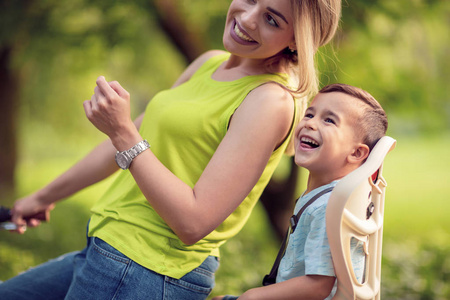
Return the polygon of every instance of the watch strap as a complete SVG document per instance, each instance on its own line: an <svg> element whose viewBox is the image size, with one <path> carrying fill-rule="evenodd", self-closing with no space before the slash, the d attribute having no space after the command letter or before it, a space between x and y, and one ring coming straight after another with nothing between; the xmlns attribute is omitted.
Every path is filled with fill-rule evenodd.
<svg viewBox="0 0 450 300"><path fill-rule="evenodd" d="M124 170L128 169L133 159L141 153L146 150L150 148L150 146L147 140L143 140L135 145L129 149L121 152L117 151L115 159L119 167Z"/></svg>
<svg viewBox="0 0 450 300"><path fill-rule="evenodd" d="M141 153L146 150L150 148L150 146L147 140L143 140L127 150L125 150L131 159L133 159Z"/></svg>

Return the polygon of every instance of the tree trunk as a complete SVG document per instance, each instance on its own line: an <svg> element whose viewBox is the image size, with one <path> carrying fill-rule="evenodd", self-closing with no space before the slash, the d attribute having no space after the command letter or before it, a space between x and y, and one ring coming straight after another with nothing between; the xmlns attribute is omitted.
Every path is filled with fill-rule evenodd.
<svg viewBox="0 0 450 300"><path fill-rule="evenodd" d="M17 156L16 154L17 132L16 120L19 102L18 95L18 82L14 72L10 69L11 49L7 46L0 49L0 203L5 204L10 204L12 199L15 191L14 179Z"/></svg>
<svg viewBox="0 0 450 300"><path fill-rule="evenodd" d="M161 27L172 41L178 48L185 58L188 63L192 62L196 58L205 51L209 50L205 42L205 38L198 34L199 30L195 30L196 27L192 24L188 23L182 12L179 10L179 2L176 0L154 0L153 3L157 13L158 21Z"/></svg>
<svg viewBox="0 0 450 300"><path fill-rule="evenodd" d="M290 158L290 166L291 168L288 176L278 181L274 178L272 178L261 196L261 201L267 213L268 218L277 237L281 240L283 239L287 231L289 224L289 220L293 213L296 197L296 189L300 174L299 173L299 167L295 164L293 156Z"/></svg>

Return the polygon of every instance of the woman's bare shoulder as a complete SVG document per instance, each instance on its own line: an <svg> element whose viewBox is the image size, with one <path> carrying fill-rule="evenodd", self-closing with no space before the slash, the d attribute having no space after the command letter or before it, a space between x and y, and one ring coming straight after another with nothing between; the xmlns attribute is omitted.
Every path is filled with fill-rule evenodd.
<svg viewBox="0 0 450 300"><path fill-rule="evenodd" d="M293 103L293 95L289 91L289 90L285 88L281 85L275 82L268 82L261 85L253 90L248 96L252 98L259 99L260 105L266 105L264 104L271 105L277 104L275 105L287 106L292 107Z"/></svg>
<svg viewBox="0 0 450 300"><path fill-rule="evenodd" d="M282 142L288 133L292 125L295 109L294 100L290 92L278 84L276 83L266 83L256 88L250 93L249 93L240 107L236 112L234 116L252 121L255 126L263 128L269 124L270 124L269 128L262 130L268 136L272 136L274 142L278 145Z"/></svg>

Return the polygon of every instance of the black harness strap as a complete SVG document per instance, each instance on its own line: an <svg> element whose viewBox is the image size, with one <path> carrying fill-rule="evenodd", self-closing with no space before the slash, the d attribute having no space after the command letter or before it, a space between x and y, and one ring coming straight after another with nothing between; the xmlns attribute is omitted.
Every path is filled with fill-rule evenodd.
<svg viewBox="0 0 450 300"><path fill-rule="evenodd" d="M289 236L289 235L293 233L297 225L301 215L307 207L311 204L317 199L323 195L332 191L334 187L330 187L322 191L314 196L300 209L298 213L290 218L290 226L283 241L275 261L273 266L269 274L264 277L263 282L263 286L267 286L276 282L276 278L280 262L285 253Z"/></svg>

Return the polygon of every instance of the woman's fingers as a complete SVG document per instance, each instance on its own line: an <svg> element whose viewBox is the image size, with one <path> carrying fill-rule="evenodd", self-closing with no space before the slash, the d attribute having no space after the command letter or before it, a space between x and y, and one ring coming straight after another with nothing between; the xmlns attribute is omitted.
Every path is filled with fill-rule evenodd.
<svg viewBox="0 0 450 300"><path fill-rule="evenodd" d="M94 94L92 95L90 100L83 101L83 105L86 115L90 121L94 115L95 112L99 112L102 109L106 109L108 106L108 102L105 96L99 87L100 86L96 86L94 89Z"/></svg>
<svg viewBox="0 0 450 300"><path fill-rule="evenodd" d="M41 221L37 219L32 218L28 220L27 223L28 227L36 227L40 225L41 223Z"/></svg>
<svg viewBox="0 0 450 300"><path fill-rule="evenodd" d="M99 105L99 96L97 96L95 91L94 89L94 93L91 97L91 110L94 111L98 111Z"/></svg>
<svg viewBox="0 0 450 300"><path fill-rule="evenodd" d="M101 94L101 96L104 96L107 100L111 100L115 98L118 94L121 95L115 91L106 80L104 76L99 76L96 81L97 87L96 86L96 90L98 86L98 90Z"/></svg>
<svg viewBox="0 0 450 300"><path fill-rule="evenodd" d="M21 234L25 233L26 229L26 223L21 214L17 213L16 212L13 207L11 221L15 224L17 225L17 229L15 231L20 234Z"/></svg>
<svg viewBox="0 0 450 300"><path fill-rule="evenodd" d="M117 136L121 136L119 131L122 130L129 131L129 128L135 128L130 115L130 95L117 81L107 82L103 76L99 76L96 81L97 85L94 89L94 93L90 99L83 102L85 113L89 121L99 130L107 135L112 139Z"/></svg>
<svg viewBox="0 0 450 300"><path fill-rule="evenodd" d="M91 120L92 116L92 104L91 100L85 100L83 103L83 105L86 117L90 120Z"/></svg>
<svg viewBox="0 0 450 300"><path fill-rule="evenodd" d="M123 99L128 101L130 97L129 93L121 86L119 82L115 81L111 81L113 82L109 82L109 86Z"/></svg>

